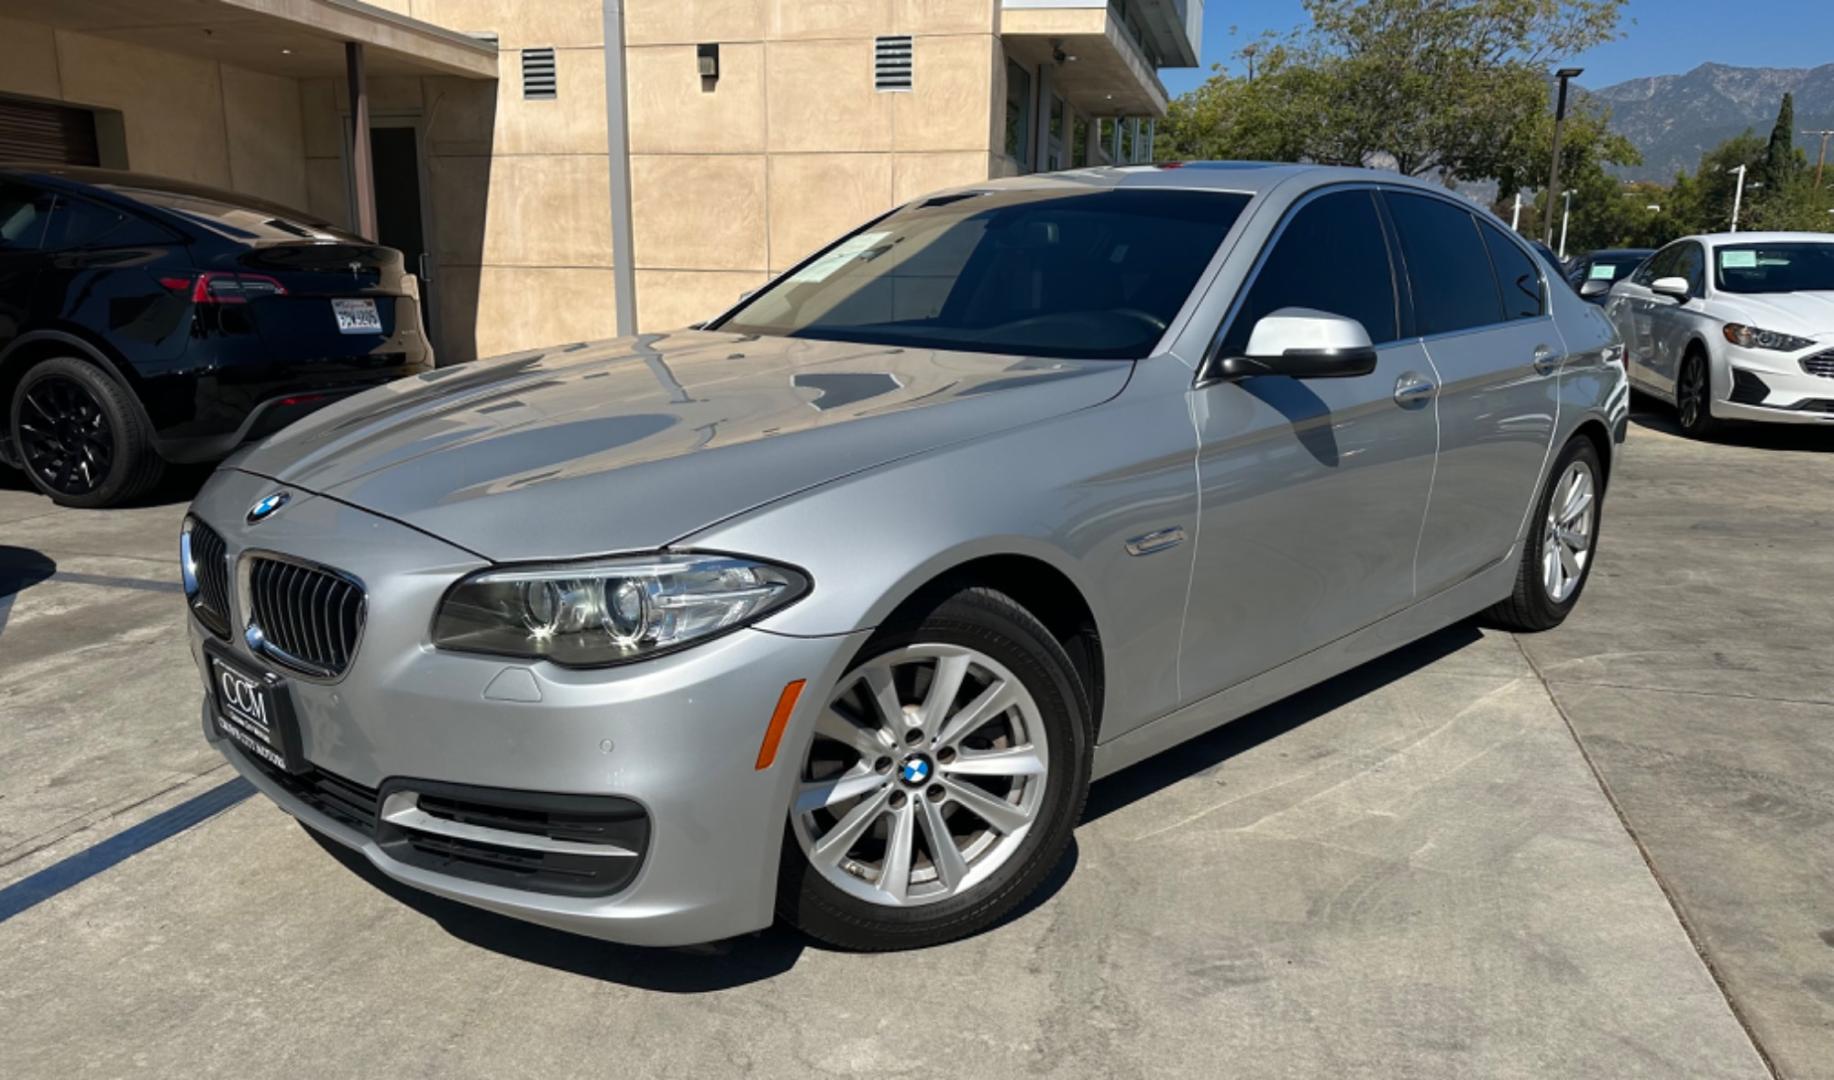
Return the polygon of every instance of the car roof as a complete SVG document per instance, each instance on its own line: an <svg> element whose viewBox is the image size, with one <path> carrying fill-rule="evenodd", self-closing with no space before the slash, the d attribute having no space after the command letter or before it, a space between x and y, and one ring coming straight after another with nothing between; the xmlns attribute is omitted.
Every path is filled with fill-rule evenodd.
<svg viewBox="0 0 1834 1080"><path fill-rule="evenodd" d="M1798 231L1742 232L1726 232L1691 235L1680 239L1699 241L1714 246L1733 244L1795 242L1834 243L1834 234L1820 232Z"/></svg>
<svg viewBox="0 0 1834 1080"><path fill-rule="evenodd" d="M0 162L0 175L62 188L79 189L97 189L101 194L136 202L136 192L148 192L204 200L271 214L282 213L294 218L322 222L319 216L261 198L197 183L132 171L27 162Z"/></svg>
<svg viewBox="0 0 1834 1080"><path fill-rule="evenodd" d="M1118 166L1101 166L1006 178L958 186L950 191L1020 190L1040 187L1177 188L1264 194L1292 180L1304 178L1306 188L1332 183L1361 182L1412 187L1445 195L1459 195L1443 185L1384 170L1320 165L1242 161L1191 161ZM1483 209L1475 200L1463 199L1472 206Z"/></svg>

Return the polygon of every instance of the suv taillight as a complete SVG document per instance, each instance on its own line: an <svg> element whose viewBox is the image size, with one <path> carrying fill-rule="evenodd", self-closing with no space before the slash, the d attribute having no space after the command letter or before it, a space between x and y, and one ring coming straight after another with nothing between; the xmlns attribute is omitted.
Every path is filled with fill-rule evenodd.
<svg viewBox="0 0 1834 1080"><path fill-rule="evenodd" d="M195 304L239 304L255 298L286 295L287 290L279 281L266 275L211 271L193 278L182 276L160 277L160 284L176 293L188 293L189 299Z"/></svg>

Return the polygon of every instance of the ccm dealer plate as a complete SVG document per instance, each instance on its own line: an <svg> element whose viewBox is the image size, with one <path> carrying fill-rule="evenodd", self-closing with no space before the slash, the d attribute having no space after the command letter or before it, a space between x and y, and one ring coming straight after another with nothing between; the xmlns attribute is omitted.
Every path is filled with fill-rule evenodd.
<svg viewBox="0 0 1834 1080"><path fill-rule="evenodd" d="M225 655L221 649L206 646L209 690L218 730L246 753L281 771L296 772L304 768L297 727L286 682L280 676L257 669Z"/></svg>

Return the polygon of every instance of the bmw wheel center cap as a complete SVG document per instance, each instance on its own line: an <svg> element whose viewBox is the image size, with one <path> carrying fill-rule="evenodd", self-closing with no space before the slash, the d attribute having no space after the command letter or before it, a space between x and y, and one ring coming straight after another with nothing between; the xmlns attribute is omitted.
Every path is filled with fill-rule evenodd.
<svg viewBox="0 0 1834 1080"><path fill-rule="evenodd" d="M290 501L290 492L280 489L264 497L252 506L247 513L246 522L251 525L262 521L276 513Z"/></svg>
<svg viewBox="0 0 1834 1080"><path fill-rule="evenodd" d="M906 756L900 764L898 774L901 781L907 785L914 787L923 785L931 779L934 773L934 765L926 754L914 753Z"/></svg>

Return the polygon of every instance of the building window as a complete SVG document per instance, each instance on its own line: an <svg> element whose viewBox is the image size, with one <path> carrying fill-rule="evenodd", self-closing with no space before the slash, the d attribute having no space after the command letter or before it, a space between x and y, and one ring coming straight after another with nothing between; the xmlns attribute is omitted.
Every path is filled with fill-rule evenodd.
<svg viewBox="0 0 1834 1080"><path fill-rule="evenodd" d="M1135 135L1137 128L1137 121L1131 118L1123 118L1119 121L1120 129L1120 136L1118 161L1125 164L1134 162L1135 140Z"/></svg>
<svg viewBox="0 0 1834 1080"><path fill-rule="evenodd" d="M1023 170L1030 166L1030 148L1032 81L1029 72L1014 61L1007 60L1006 152Z"/></svg>
<svg viewBox="0 0 1834 1080"><path fill-rule="evenodd" d="M1089 163L1089 147L1090 121L1080 115L1074 118L1070 166L1081 167Z"/></svg>

